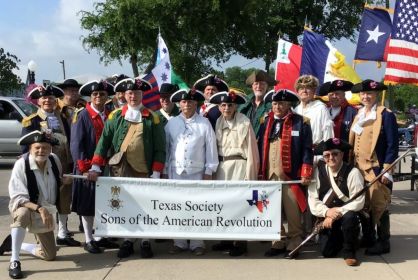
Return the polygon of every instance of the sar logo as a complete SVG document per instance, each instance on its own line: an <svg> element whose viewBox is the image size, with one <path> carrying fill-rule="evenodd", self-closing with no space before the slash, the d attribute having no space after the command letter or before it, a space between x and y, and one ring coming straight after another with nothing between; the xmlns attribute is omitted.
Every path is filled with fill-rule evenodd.
<svg viewBox="0 0 418 280"><path fill-rule="evenodd" d="M247 201L250 206L256 206L259 212L263 214L263 210L268 208L269 200L266 191L262 190L260 195L258 191L259 190L253 190L252 193L252 199L248 199Z"/></svg>
<svg viewBox="0 0 418 280"><path fill-rule="evenodd" d="M122 206L123 208L123 201L119 199L120 192L121 190L119 186L112 186L111 189L111 196L112 196L110 200L109 201L109 206L114 210L119 210Z"/></svg>

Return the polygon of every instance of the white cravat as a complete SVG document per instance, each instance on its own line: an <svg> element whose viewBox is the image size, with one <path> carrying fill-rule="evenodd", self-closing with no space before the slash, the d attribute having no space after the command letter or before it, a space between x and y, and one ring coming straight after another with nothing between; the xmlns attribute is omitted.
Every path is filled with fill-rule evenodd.
<svg viewBox="0 0 418 280"><path fill-rule="evenodd" d="M375 104L371 109L371 110L368 116L366 117L365 107L361 108L359 111L358 115L359 115L357 123L353 126L352 131L356 133L357 135L361 135L362 131L363 131L363 127L366 122L370 120L376 120L377 116L377 110L376 112L377 105Z"/></svg>
<svg viewBox="0 0 418 280"><path fill-rule="evenodd" d="M330 107L330 115L332 120L336 119L334 118L338 116L341 111L341 107Z"/></svg>
<svg viewBox="0 0 418 280"><path fill-rule="evenodd" d="M137 123L141 123L142 121L141 106L142 105L140 105L136 107L131 107L129 104L128 106L128 110L126 111L124 119L131 122Z"/></svg>

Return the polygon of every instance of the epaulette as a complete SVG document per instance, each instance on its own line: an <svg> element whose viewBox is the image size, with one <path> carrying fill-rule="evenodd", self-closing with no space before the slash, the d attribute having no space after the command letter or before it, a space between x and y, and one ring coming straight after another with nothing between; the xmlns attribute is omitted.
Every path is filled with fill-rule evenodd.
<svg viewBox="0 0 418 280"><path fill-rule="evenodd" d="M261 124L263 124L265 120L265 116L261 116L263 117L260 117L259 122Z"/></svg>
<svg viewBox="0 0 418 280"><path fill-rule="evenodd" d="M80 108L79 108L75 110L73 114L72 123L75 123L77 121L78 113L85 109L84 107Z"/></svg>
<svg viewBox="0 0 418 280"><path fill-rule="evenodd" d="M310 123L310 119L307 117L303 116L303 123L304 123L309 125Z"/></svg>
<svg viewBox="0 0 418 280"><path fill-rule="evenodd" d="M108 119L111 120L116 112L123 110L121 109L123 108L118 108L114 110L109 114Z"/></svg>
<svg viewBox="0 0 418 280"><path fill-rule="evenodd" d="M25 127L27 127L31 125L31 122L34 117L37 116L37 113L35 113L31 114L31 115L24 118L23 118L22 122L22 126Z"/></svg>

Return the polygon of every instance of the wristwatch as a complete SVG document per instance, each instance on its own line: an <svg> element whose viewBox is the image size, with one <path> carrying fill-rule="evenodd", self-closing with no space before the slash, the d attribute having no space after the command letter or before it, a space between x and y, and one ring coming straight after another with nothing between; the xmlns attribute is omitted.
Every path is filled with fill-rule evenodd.
<svg viewBox="0 0 418 280"><path fill-rule="evenodd" d="M43 206L37 205L36 209L34 209L36 210L34 211L39 213L39 209Z"/></svg>

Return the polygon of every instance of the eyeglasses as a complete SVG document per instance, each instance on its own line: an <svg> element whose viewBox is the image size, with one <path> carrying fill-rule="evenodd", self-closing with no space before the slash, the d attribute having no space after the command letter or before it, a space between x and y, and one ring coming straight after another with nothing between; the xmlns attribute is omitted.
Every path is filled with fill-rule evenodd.
<svg viewBox="0 0 418 280"><path fill-rule="evenodd" d="M93 91L91 95L95 97L98 96L102 97L105 96L106 96L106 92L100 91Z"/></svg>
<svg viewBox="0 0 418 280"><path fill-rule="evenodd" d="M223 103L219 106L224 107L233 107L234 104L232 103Z"/></svg>
<svg viewBox="0 0 418 280"><path fill-rule="evenodd" d="M339 151L334 151L329 153L323 154L323 158L325 159L329 159L332 155L333 158L337 157L340 153Z"/></svg>

